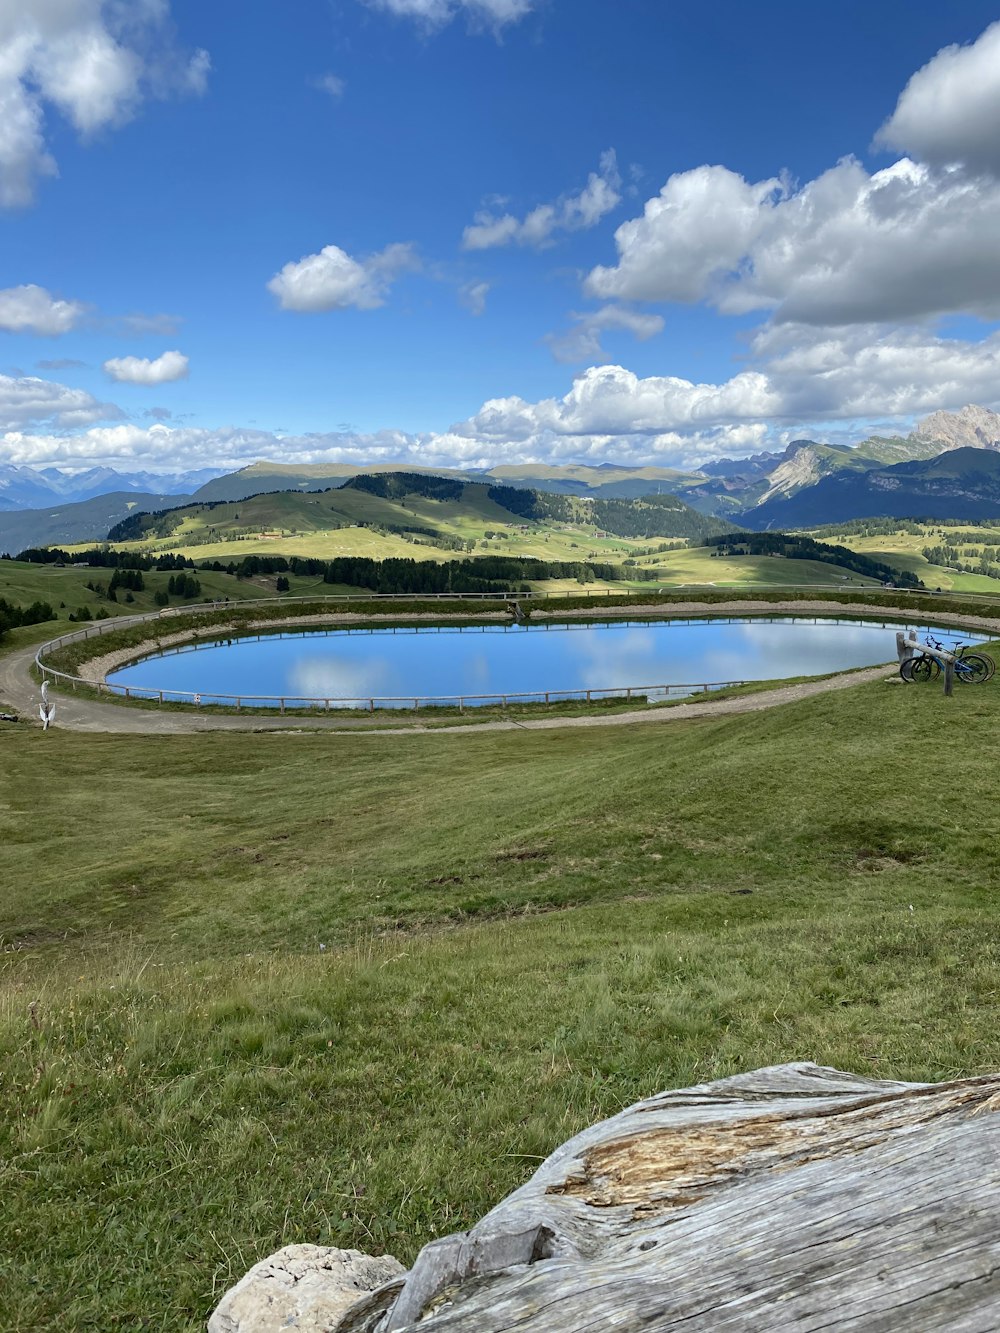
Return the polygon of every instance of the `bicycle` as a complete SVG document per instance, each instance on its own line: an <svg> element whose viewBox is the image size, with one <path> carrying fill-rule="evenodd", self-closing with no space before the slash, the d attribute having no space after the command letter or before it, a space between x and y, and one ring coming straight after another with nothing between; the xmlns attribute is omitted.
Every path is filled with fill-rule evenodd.
<svg viewBox="0 0 1000 1333"><path fill-rule="evenodd" d="M920 683L938 678L945 663L945 655L951 656L955 679L963 683L974 684L984 683L991 679L997 667L990 657L984 653L968 652L968 644L956 643L951 650L945 649L943 644L928 634L925 642L929 650L916 657L909 658L900 665L900 676L905 683Z"/></svg>

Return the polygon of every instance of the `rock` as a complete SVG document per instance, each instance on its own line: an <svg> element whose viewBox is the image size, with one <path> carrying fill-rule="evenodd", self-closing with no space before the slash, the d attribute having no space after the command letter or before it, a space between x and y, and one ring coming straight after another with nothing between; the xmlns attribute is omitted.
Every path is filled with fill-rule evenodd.
<svg viewBox="0 0 1000 1333"><path fill-rule="evenodd" d="M921 420L912 434L919 438L942 441L950 449L966 446L996 448L1000 445L1000 414L981 406L969 405L956 412L938 411Z"/></svg>
<svg viewBox="0 0 1000 1333"><path fill-rule="evenodd" d="M284 1330L299 1330L303 1333L329 1333L340 1325L344 1315L363 1298L405 1274L402 1266L393 1256L371 1257L358 1251L304 1244L288 1246L255 1265L223 1298L209 1320L208 1333L277 1333Z"/></svg>

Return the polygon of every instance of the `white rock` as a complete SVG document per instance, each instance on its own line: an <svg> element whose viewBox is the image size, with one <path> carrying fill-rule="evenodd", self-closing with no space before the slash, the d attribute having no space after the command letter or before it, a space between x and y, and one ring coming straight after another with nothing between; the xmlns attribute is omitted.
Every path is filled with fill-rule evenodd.
<svg viewBox="0 0 1000 1333"><path fill-rule="evenodd" d="M287 1329L302 1333L329 1333L360 1298L407 1271L393 1256L371 1257L357 1251L306 1244L288 1246L256 1264L223 1298L208 1322L208 1333L278 1333Z"/></svg>

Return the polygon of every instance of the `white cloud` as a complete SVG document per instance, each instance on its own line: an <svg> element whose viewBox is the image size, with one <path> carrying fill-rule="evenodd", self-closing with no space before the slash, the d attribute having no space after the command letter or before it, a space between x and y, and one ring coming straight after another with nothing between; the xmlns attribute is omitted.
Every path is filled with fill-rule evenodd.
<svg viewBox="0 0 1000 1333"><path fill-rule="evenodd" d="M429 27L439 27L449 22L460 13L464 13L472 21L487 25L497 30L506 24L515 22L526 16L535 6L537 0L367 0L372 6L396 15L414 18Z"/></svg>
<svg viewBox="0 0 1000 1333"><path fill-rule="evenodd" d="M483 281L466 283L459 288L459 301L475 316L480 316L485 312L486 304L486 299L490 289L490 283Z"/></svg>
<svg viewBox="0 0 1000 1333"><path fill-rule="evenodd" d="M78 429L99 421L116 419L122 416L121 410L113 404L100 403L87 392L35 377L0 375L0 429L9 431L29 427L54 427L62 429ZM71 447L76 436L62 437Z"/></svg>
<svg viewBox="0 0 1000 1333"><path fill-rule="evenodd" d="M167 0L144 0L130 4L105 0L0 0L0 207L20 207L32 203L39 178L57 174L56 164L45 143L44 124L46 107L55 107L84 138L129 119L145 97L204 92L209 66L208 54L201 50L189 58L181 55L172 42Z"/></svg>
<svg viewBox="0 0 1000 1333"><path fill-rule="evenodd" d="M967 403L1000 404L1000 332L977 343L943 338L923 329L905 331L868 328L832 331L785 325L759 333L752 350L761 368L743 371L721 383L696 384L674 376L641 378L619 366L592 367L579 375L567 395L532 403L516 397L488 401L472 418L451 428L451 436L471 440L485 457L505 456L511 449L534 458L591 458L636 461L659 459L688 465L696 456L712 457L761 446L776 425L803 427L839 420L857 422L900 420L941 407L957 409Z"/></svg>
<svg viewBox="0 0 1000 1333"><path fill-rule="evenodd" d="M773 179L753 184L722 167L704 167L672 177L657 198L647 203L643 217L624 224L617 230L618 266L594 268L584 284L588 293L606 299L696 302L704 299L726 314L771 309L777 319L826 325L914 319L961 311L991 318L1000 317L1000 248L996 243L996 219L1000 210L1000 182L954 169L936 169L905 159L871 176L857 160L848 158L797 191Z"/></svg>
<svg viewBox="0 0 1000 1333"><path fill-rule="evenodd" d="M646 202L643 217L622 223L614 235L620 259L616 268L595 267L585 283L589 294L606 299L696 301L708 295L714 282L737 269L760 232L766 210L783 192L782 182L773 178L753 185L723 166L705 166L671 176L658 196Z"/></svg>
<svg viewBox="0 0 1000 1333"><path fill-rule="evenodd" d="M480 250L514 244L537 247L550 243L553 232L582 230L592 227L620 203L620 179L615 152L608 149L601 157L599 171L590 173L587 183L578 194L563 197L555 203L539 205L521 220L509 213L498 216L489 210L479 211L473 224L465 228L463 234L463 249Z"/></svg>
<svg viewBox="0 0 1000 1333"><path fill-rule="evenodd" d="M608 330L625 330L642 342L663 331L664 321L661 316L637 311L613 304L590 312L572 314L577 323L567 332L559 335L551 334L545 339L557 360L564 363L578 363L602 359L601 334Z"/></svg>
<svg viewBox="0 0 1000 1333"><path fill-rule="evenodd" d="M346 89L346 83L343 78L328 72L316 80L316 87L330 95L334 100L338 100L343 96Z"/></svg>
<svg viewBox="0 0 1000 1333"><path fill-rule="evenodd" d="M654 435L677 430L694 430L738 420L768 419L780 413L782 402L765 373L745 370L722 384L698 384L676 377L650 377L643 380L621 366L607 365L590 368L577 377L568 393L560 399L548 399L532 404L517 397L489 400L471 420L452 427L452 433L472 436L480 440L526 440L546 431L561 435Z"/></svg>
<svg viewBox="0 0 1000 1333"><path fill-rule="evenodd" d="M914 156L933 165L962 163L973 169L1000 175L1000 23L993 23L973 44L946 46L908 81L893 114L876 135L876 142Z"/></svg>
<svg viewBox="0 0 1000 1333"><path fill-rule="evenodd" d="M689 467L716 457L778 447L800 434L824 437L839 421L849 438L860 438L876 423L884 433L890 422L905 430L913 416L941 408L955 410L970 402L1000 408L1000 331L976 343L943 338L926 329L888 331L874 326L832 331L783 324L760 332L750 347L754 365L721 382L695 383L677 376L640 377L618 365L591 367L576 378L565 395L532 402L515 396L490 400L472 417L441 433L388 430L366 434L346 430L285 436L254 429L188 427L181 425L86 425L121 414L84 393L38 380L0 380L0 459L13 462L126 465L171 471L210 464L233 469L261 458L293 463L354 463L405 462L417 467L449 466L472 467L508 462L607 462Z"/></svg>
<svg viewBox="0 0 1000 1333"><path fill-rule="evenodd" d="M142 358L131 356L106 360L103 365L105 372L115 381L143 385L156 385L182 379L188 376L189 358L176 350L170 350L155 359Z"/></svg>
<svg viewBox="0 0 1000 1333"><path fill-rule="evenodd" d="M57 299L44 288L33 284L26 284L0 291L0 329L12 332L29 332L41 335L54 336L68 332L77 325L86 313L86 307L79 302Z"/></svg>
<svg viewBox="0 0 1000 1333"><path fill-rule="evenodd" d="M373 309L383 305L391 283L400 272L418 267L418 262L413 248L407 244L395 244L359 262L337 246L329 245L317 254L308 255L296 262L289 262L267 284L268 290L277 297L282 308L302 312L311 312L350 308Z"/></svg>
<svg viewBox="0 0 1000 1333"><path fill-rule="evenodd" d="M764 423L714 428L684 433L627 436L539 434L523 441L479 438L453 432L416 434L388 430L368 435L337 432L279 437L269 432L228 427L216 429L130 423L89 429L74 436L33 433L12 429L0 436L0 460L35 465L140 467L153 471L185 470L209 465L234 469L264 458L289 463L347 463L367 467L380 463L406 463L415 468L452 467L483 467L501 463L584 461L693 466L697 461L731 453L742 454L766 446L769 431Z"/></svg>
<svg viewBox="0 0 1000 1333"><path fill-rule="evenodd" d="M754 340L753 353L764 363L769 380L782 397L782 415L790 419L819 421L840 419L903 418L941 408L955 410L971 402L994 406L1000 399L1000 332L976 342L944 337L924 327L888 330L877 326L857 326L847 329L818 329L790 324L763 329Z"/></svg>

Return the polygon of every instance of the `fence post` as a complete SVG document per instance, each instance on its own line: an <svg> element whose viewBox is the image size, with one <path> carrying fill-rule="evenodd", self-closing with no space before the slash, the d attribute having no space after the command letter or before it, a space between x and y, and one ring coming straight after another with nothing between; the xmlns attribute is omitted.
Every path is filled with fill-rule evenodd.
<svg viewBox="0 0 1000 1333"><path fill-rule="evenodd" d="M944 695L949 698L953 693L954 673L954 660L950 658L945 662L944 681Z"/></svg>

